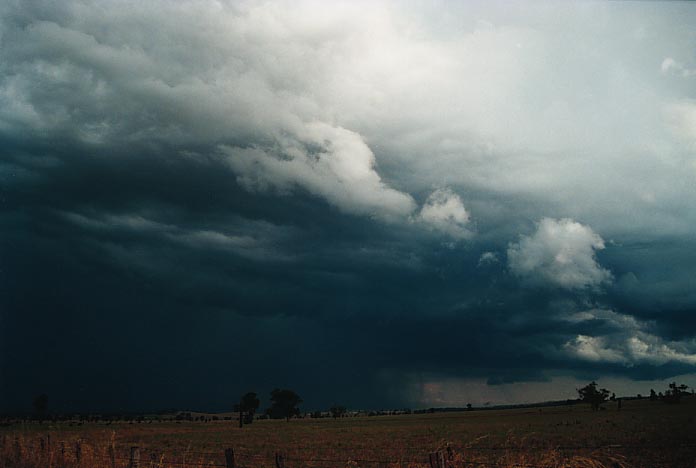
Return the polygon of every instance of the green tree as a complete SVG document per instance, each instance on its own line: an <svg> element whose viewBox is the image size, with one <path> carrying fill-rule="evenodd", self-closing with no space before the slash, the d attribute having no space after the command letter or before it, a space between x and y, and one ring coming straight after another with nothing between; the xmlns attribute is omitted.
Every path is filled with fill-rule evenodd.
<svg viewBox="0 0 696 468"><path fill-rule="evenodd" d="M590 404L593 410L598 410L601 404L605 402L609 398L610 392L609 390L603 388L598 390L598 384L594 381L582 388L577 390L581 401L585 402Z"/></svg>
<svg viewBox="0 0 696 468"><path fill-rule="evenodd" d="M271 393L271 406L267 412L272 419L280 419L284 418L289 421L290 417L299 415L300 413L299 406L303 401L298 394L291 390L287 389L274 389Z"/></svg>
<svg viewBox="0 0 696 468"><path fill-rule="evenodd" d="M329 410L333 418L339 418L343 416L344 416L347 411L346 407L345 406L337 405L333 405Z"/></svg>
<svg viewBox="0 0 696 468"><path fill-rule="evenodd" d="M669 384L669 388L665 392L663 398L665 402L670 403L679 403L683 395L688 395L688 386L684 384L678 385L674 382Z"/></svg>
<svg viewBox="0 0 696 468"><path fill-rule="evenodd" d="M260 405L260 401L255 392L249 392L240 397L240 403L234 407L235 411L239 411L240 425L241 428L243 423L247 424L251 424L257 409Z"/></svg>

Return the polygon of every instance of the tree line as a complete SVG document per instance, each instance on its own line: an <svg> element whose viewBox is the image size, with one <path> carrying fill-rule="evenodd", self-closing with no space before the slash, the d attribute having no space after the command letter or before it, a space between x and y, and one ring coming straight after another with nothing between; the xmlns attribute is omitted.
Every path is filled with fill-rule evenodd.
<svg viewBox="0 0 696 468"><path fill-rule="evenodd" d="M616 395L605 388L598 388L598 384L593 380L591 383L577 390L580 402L589 403L593 410L599 410L602 404L608 401L617 401ZM684 384L679 384L673 382L668 385L668 389L663 393L656 393L653 388L650 391L650 400L655 401L660 400L670 404L679 403L683 396L689 395L688 386ZM618 402L618 407L621 408L621 400L619 397ZM639 393L638 398L643 398Z"/></svg>
<svg viewBox="0 0 696 468"><path fill-rule="evenodd" d="M302 398L293 390L276 388L270 394L270 405L261 416L272 419L289 419L295 417L300 417L301 413L299 405L303 403ZM603 404L609 401L618 401L619 409L623 398L617 398L615 394L605 388L600 388L597 382L593 381L578 390L578 401L590 404L593 410L599 410ZM238 413L240 427L244 424L251 424L256 416L260 405L260 400L256 392L248 392L240 397L239 402L232 408ZM654 401L662 401L669 404L679 403L684 396L694 393L689 391L689 386L672 382L664 392L657 392L650 388L649 400ZM71 419L69 417L49 414L49 400L47 394L42 394L35 397L32 402L33 414L28 418L41 421L48 419L59 420ZM144 415L128 414L106 416L92 415L79 417L81 421L120 420L144 422ZM333 404L327 412L314 411L311 417L323 417L327 414L334 418L340 418L348 414L347 409L344 405ZM401 410L397 412L372 412L368 415L393 414L410 414L412 410ZM470 411L474 409L471 404L467 404L466 409ZM429 410L415 410L414 413L426 412ZM220 420L217 416L205 420ZM642 399L643 395L639 394L633 398ZM191 417L182 418L177 419L195 420ZM224 417L228 420L234 418ZM431 413L436 409L431 408Z"/></svg>

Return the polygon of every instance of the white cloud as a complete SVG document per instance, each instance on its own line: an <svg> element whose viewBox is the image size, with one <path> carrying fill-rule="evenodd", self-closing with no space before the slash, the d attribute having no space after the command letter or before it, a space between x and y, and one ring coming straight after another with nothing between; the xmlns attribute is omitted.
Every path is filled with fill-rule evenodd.
<svg viewBox="0 0 696 468"><path fill-rule="evenodd" d="M602 321L612 327L614 331L598 336L579 334L573 339L565 343L563 347L564 352L578 359L594 362L616 363L628 366L639 364L661 365L672 362L696 365L696 340L672 341L666 341L650 331L654 324L641 321L631 316L604 309L594 309L589 311L573 314L562 319L577 323L593 320Z"/></svg>
<svg viewBox="0 0 696 468"><path fill-rule="evenodd" d="M376 171L374 154L359 135L346 129L319 122L304 124L296 134L279 139L273 148L245 148L223 147L228 163L239 175L239 182L252 189L262 189L268 187L284 190L296 185L304 188L314 194L322 197L345 212L378 216L386 218L405 218L415 209L415 203L409 195L390 188L382 180Z"/></svg>
<svg viewBox="0 0 696 468"><path fill-rule="evenodd" d="M606 234L638 231L690 233L696 217L690 208L696 201L685 166L684 135L693 135L690 112L661 112L667 103L693 101L695 93L654 72L661 60L665 73L682 72L676 59L664 60L664 49L675 57L687 56L691 44L675 24L692 24L696 13L665 6L644 35L634 35L650 12L638 4L596 5L592 4L504 6L489 2L439 8L428 3L375 2L219 2L211 0L170 2L156 0L126 4L69 2L2 2L2 48L0 52L0 130L29 137L72 138L88 145L130 151L132 146L176 148L171 157L189 150L228 158L234 176L256 190L306 190L344 211L386 218L418 216L410 195L434 186L466 187L468 193L492 197L487 210L477 210L477 226L484 226L516 199L535 217L541 211L585 219Z"/></svg>
<svg viewBox="0 0 696 468"><path fill-rule="evenodd" d="M426 200L419 214L418 219L430 227L434 229L447 234L454 238L463 239L471 237L472 233L467 226L469 222L470 216L463 203L460 197L449 188L442 188L434 191Z"/></svg>
<svg viewBox="0 0 696 468"><path fill-rule="evenodd" d="M665 74L670 73L678 75L683 77L687 77L696 76L696 70L690 69L683 64L670 57L664 59L661 65L661 72Z"/></svg>
<svg viewBox="0 0 696 468"><path fill-rule="evenodd" d="M299 186L345 212L406 220L416 207L412 197L391 187L377 173L375 156L360 134L336 123L322 90L333 78L334 60L324 44L327 39L346 41L348 21L343 19L340 8L323 9L323 14L306 15L308 4L286 9L252 3L231 7L210 2L205 8L193 3L152 2L118 7L118 21L106 22L99 10L73 3L52 21L38 20L12 30L0 72L0 128L22 131L56 132L92 145L173 145L207 150L209 155L221 151L243 185L258 190L274 187L285 193ZM141 21L147 22L150 33L142 36Z"/></svg>
<svg viewBox="0 0 696 468"><path fill-rule="evenodd" d="M521 236L519 242L510 244L507 251L508 263L511 271L520 277L533 283L552 285L567 289L595 288L612 280L612 274L598 264L594 252L605 248L603 239L589 227L569 219L559 219L543 218L538 224L536 232L530 236Z"/></svg>

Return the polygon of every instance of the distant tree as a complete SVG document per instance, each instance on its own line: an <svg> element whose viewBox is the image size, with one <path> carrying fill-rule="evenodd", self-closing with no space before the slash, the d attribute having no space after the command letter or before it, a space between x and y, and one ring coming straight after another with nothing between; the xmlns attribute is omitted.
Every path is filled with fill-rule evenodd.
<svg viewBox="0 0 696 468"><path fill-rule="evenodd" d="M659 398L654 390L655 389L651 389L649 398L651 401L655 401Z"/></svg>
<svg viewBox="0 0 696 468"><path fill-rule="evenodd" d="M688 386L684 384L678 385L674 382L669 384L669 388L665 392L663 399L666 403L680 403L681 397L688 394Z"/></svg>
<svg viewBox="0 0 696 468"><path fill-rule="evenodd" d="M45 394L40 394L34 398L32 404L35 416L40 420L43 420L46 416L48 412L48 396Z"/></svg>
<svg viewBox="0 0 696 468"><path fill-rule="evenodd" d="M285 389L274 389L271 393L271 406L267 412L270 417L274 419L280 419L284 418L289 421L290 417L295 416L299 416L300 413L299 406L303 401L298 394L291 390Z"/></svg>
<svg viewBox="0 0 696 468"><path fill-rule="evenodd" d="M346 407L345 406L337 405L333 405L329 410L333 418L339 418L343 416L344 416L347 411Z"/></svg>
<svg viewBox="0 0 696 468"><path fill-rule="evenodd" d="M593 410L598 410L602 404L607 400L610 394L610 391L604 388L600 389L597 388L597 383L593 381L585 387L578 389L578 393L581 401L585 402L590 404Z"/></svg>
<svg viewBox="0 0 696 468"><path fill-rule="evenodd" d="M469 402L466 406L468 411L472 411L473 407L472 409L472 404L470 403Z"/></svg>
<svg viewBox="0 0 696 468"><path fill-rule="evenodd" d="M240 403L234 407L235 411L239 412L240 422L240 427L242 427L242 423L247 424L252 424L256 411L260 405L260 401L255 392L249 392L240 397Z"/></svg>

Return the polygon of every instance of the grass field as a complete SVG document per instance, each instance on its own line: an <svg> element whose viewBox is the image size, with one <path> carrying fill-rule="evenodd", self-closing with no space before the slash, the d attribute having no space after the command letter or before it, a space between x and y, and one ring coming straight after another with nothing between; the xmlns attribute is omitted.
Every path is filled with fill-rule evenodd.
<svg viewBox="0 0 696 468"><path fill-rule="evenodd" d="M260 420L240 430L233 421L185 422L53 424L22 424L1 428L3 444L0 467L78 467L75 442L80 441L80 466L87 468L112 468L112 461L117 468L128 466L130 447L139 446L142 467L190 466L225 466L224 448L234 448L236 466L242 468L275 467L275 453L283 454L286 468L318 467L414 468L428 466L429 453L443 450L448 468L497 466L558 467L592 466L623 467L696 467L696 398L690 396L677 406L644 400L624 402L621 411L611 402L606 410L593 412L586 405L447 413L333 419L301 419L286 421Z"/></svg>

